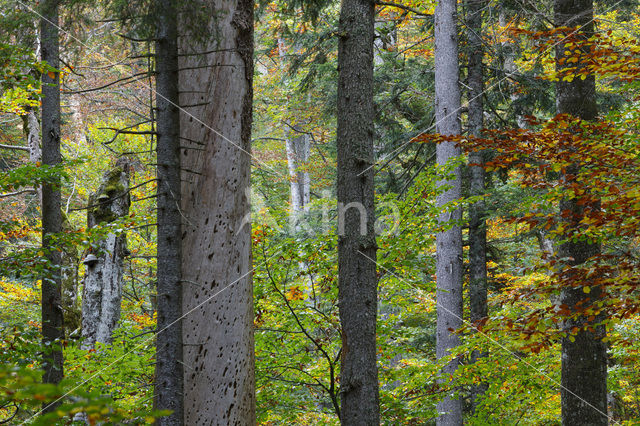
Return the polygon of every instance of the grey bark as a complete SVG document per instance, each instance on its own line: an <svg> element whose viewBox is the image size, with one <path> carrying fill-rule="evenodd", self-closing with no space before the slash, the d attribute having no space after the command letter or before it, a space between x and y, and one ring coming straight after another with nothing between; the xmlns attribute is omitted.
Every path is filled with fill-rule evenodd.
<svg viewBox="0 0 640 426"><path fill-rule="evenodd" d="M341 391L341 424L346 425L379 425L379 405L376 338L377 298L376 255L374 196L374 153L373 149L374 129L373 80L374 2L369 0L343 0L340 13L338 63L339 69L337 115L337 197L339 210L346 210L339 214L338 264L339 272L339 308L342 331L342 346L340 379Z"/></svg>
<svg viewBox="0 0 640 426"><path fill-rule="evenodd" d="M461 219L461 210L457 208L440 214L439 222L443 224L449 221L458 222L447 230L437 233L436 240L437 311L436 355L439 359L449 354L449 350L460 343L457 335L450 330L458 330L462 324L462 238L459 223ZM435 71L436 131L443 135L457 135L461 134L460 116L461 98L458 84L459 74L456 0L441 0L436 7L435 16ZM437 425L462 425L462 401L452 393L443 399L438 405L439 416L437 420ZM441 208L448 203L461 197L461 170L457 168L452 179L444 179L438 182L439 187L450 187L437 197L437 205ZM444 165L451 159L461 155L461 151L452 140L439 143L436 149L436 161L438 165ZM443 370L446 382L455 371L460 362L453 360Z"/></svg>
<svg viewBox="0 0 640 426"><path fill-rule="evenodd" d="M120 318L123 278L123 260L126 254L126 234L108 233L104 238L94 242L93 250L84 258L85 270L82 301L82 349L93 349L96 343L111 344L112 335ZM92 228L101 223L109 224L120 218L128 216L130 204L129 190L129 163L124 159L120 159L114 168L105 174L98 190L88 198L90 207L87 214L88 228Z"/></svg>
<svg viewBox="0 0 640 426"><path fill-rule="evenodd" d="M482 11L486 4L485 0L466 0L466 20L468 47L468 69L467 78L469 105L468 110L468 131L470 135L479 137L482 135L484 111L483 104L483 74ZM488 315L487 297L486 238L485 201L479 201L469 206L469 286L470 320L472 324L477 325ZM477 151L469 154L470 172L470 196L482 196L485 191L485 178L483 152ZM478 399L487 389L486 382L472 387L471 392L471 410L475 411ZM484 354L474 351L471 358L471 363Z"/></svg>
<svg viewBox="0 0 640 426"><path fill-rule="evenodd" d="M156 0L157 16L156 55L157 143L157 176L158 180L157 223L157 315L156 362L154 396L154 405L156 409L167 409L173 411L170 415L159 419L159 424L165 426L176 426L184 424L184 402L183 397L184 387L182 321L182 219L180 211L181 194L180 143L179 81L178 62L178 36L176 13L176 5L174 0Z"/></svg>
<svg viewBox="0 0 640 426"><path fill-rule="evenodd" d="M302 124L296 119L293 125L285 122L286 127L284 132L285 146L290 186L290 198L291 204L289 218L289 231L297 236L301 236L301 231L310 229L305 220L305 213L309 212L310 194L310 176L303 166L309 161L310 149L310 136L302 131ZM313 288L313 277L309 276L305 281L304 292L306 296L306 303L312 307L315 303L315 292ZM286 46L284 38L278 38L278 45L281 71L286 72ZM300 261L298 265L300 272L304 275L308 270L308 265L306 261ZM284 76L284 85L288 89L289 79Z"/></svg>
<svg viewBox="0 0 640 426"><path fill-rule="evenodd" d="M42 330L44 350L43 351L43 383L59 383L63 377L63 356L61 344L64 337L63 322L63 314L61 304L61 253L52 241L52 236L61 232L62 228L61 199L59 183L60 179L56 178L42 186L42 247L48 262L48 269L42 280ZM48 73L42 73L42 141L43 145L42 156L43 164L52 166L61 163L60 144L60 106L59 73L55 73L52 79ZM43 3L41 25L41 38L42 60L55 68L59 68L58 11L58 0L45 0ZM45 406L45 413L55 409L55 405Z"/></svg>
<svg viewBox="0 0 640 426"><path fill-rule="evenodd" d="M566 426L583 425L607 425L607 362L606 345L602 340L606 335L606 327L593 325L604 320L601 315L590 324L583 315L579 315L574 319L568 319L561 325L566 332L577 326L581 329L572 341L568 337L562 338L561 387L561 400L562 424ZM566 113L588 121L597 120L597 112L595 78L592 74L583 79L577 78L570 82L560 81L556 83L556 104L558 113ZM586 39L593 35L593 0L555 0L554 5L555 24L559 26L580 27L577 34L580 38ZM558 252L560 259L567 259L567 266L572 267L579 266L601 251L599 244L591 244L585 241L569 241L559 245ZM576 313L592 305L605 295L599 286L593 286L589 294L584 293L582 286L563 288L560 300ZM578 229L586 208L600 208L593 205L584 206L578 198L560 200L560 212L565 211L570 213L566 218L568 229ZM561 70L568 65L559 63L560 58L565 57L565 46L561 42L556 49L556 69ZM561 177L565 182L574 179L579 170L577 165L571 165ZM593 326L593 332L582 328L587 325ZM585 48L584 56L589 57L589 49ZM575 64L579 68L584 65L579 62ZM583 285L592 285L586 281Z"/></svg>
<svg viewBox="0 0 640 426"><path fill-rule="evenodd" d="M286 147L287 158L290 182L291 206L290 214L289 218L290 222L290 230L299 236L303 229L310 229L308 225L305 221L305 214L309 211L310 195L310 174L303 168L309 159L310 149L310 140L309 136L295 131L301 128L298 126L292 126L293 131L289 133L285 143ZM308 276L305 281L304 292L307 297L305 300L308 305L315 305L315 292L313 288L313 276ZM307 274L308 269L308 263L304 260L299 262L298 268L302 274Z"/></svg>
<svg viewBox="0 0 640 426"><path fill-rule="evenodd" d="M28 108L26 116L23 116L24 130L26 138L26 145L29 149L29 161L33 163L41 161L42 155L40 136L40 123L38 119L36 111L32 108Z"/></svg>
<svg viewBox="0 0 640 426"><path fill-rule="evenodd" d="M295 230L298 231L297 223L301 214L308 209L308 204L310 201L310 179L309 174L302 166L308 161L310 152L310 143L309 136L302 131L301 123L296 122L292 123L285 123L286 127L284 133L287 162L290 180L291 210L291 218L294 223ZM278 38L278 48L280 60L280 67L283 72L286 72L286 47L284 38ZM289 79L285 77L284 82L285 87L289 87Z"/></svg>
<svg viewBox="0 0 640 426"><path fill-rule="evenodd" d="M41 127L37 109L33 107L26 107L26 114L22 116L23 124L23 129L29 154L29 162L34 163L41 161L42 157L41 140ZM37 24L33 27L25 27L23 31L19 31L16 38L25 45L32 47L37 58L40 54L40 42L38 34ZM40 78L42 77L39 71L32 69L24 69L23 72L31 75L35 78ZM41 200L41 192L39 189L39 203ZM24 13L28 13L27 9Z"/></svg>
<svg viewBox="0 0 640 426"><path fill-rule="evenodd" d="M193 116L181 114L181 146L199 149L183 149L182 154L182 205L183 221L182 248L183 302L184 370L185 424L255 425L254 339L253 334L253 293L251 275L251 228L242 221L250 211L247 193L249 189L252 109L253 43L253 0L208 0L197 4L212 9L210 21L198 25L198 37L193 37L188 28L195 28L190 20L181 21L180 54L193 54L180 57L180 87L183 104L205 104L188 109ZM214 50L215 54L199 55L193 53Z"/></svg>
<svg viewBox="0 0 640 426"><path fill-rule="evenodd" d="M304 165L309 161L310 147L310 143L308 135L298 133L294 131L289 133L286 143L286 148L288 167L290 179L291 205L291 209L294 216L299 216L309 210L310 194L310 177L308 172L304 169ZM297 130L300 126L292 126Z"/></svg>
<svg viewBox="0 0 640 426"><path fill-rule="evenodd" d="M73 136L77 143L83 144L86 143L86 138L84 125L84 121L82 116L81 105L81 98L79 94L74 94L69 97L70 123L71 130Z"/></svg>
<svg viewBox="0 0 640 426"><path fill-rule="evenodd" d="M37 113L35 109L28 106L26 114L22 116L23 126L23 130L25 137L27 151L29 155L29 162L34 163L34 164L42 161L41 135L41 128ZM37 201L40 206L42 202L42 189L40 185L34 185L34 190L37 195Z"/></svg>

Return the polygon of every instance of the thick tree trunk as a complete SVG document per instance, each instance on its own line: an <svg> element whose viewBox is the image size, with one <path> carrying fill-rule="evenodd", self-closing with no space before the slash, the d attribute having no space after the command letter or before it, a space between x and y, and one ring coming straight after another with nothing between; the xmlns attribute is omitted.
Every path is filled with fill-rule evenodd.
<svg viewBox="0 0 640 426"><path fill-rule="evenodd" d="M184 424L184 402L183 397L184 387L182 321L182 221L180 209L181 196L180 119L179 105L178 38L176 11L176 4L174 0L156 0L158 27L156 38L157 160L158 193L157 230L158 239L157 252L157 315L156 362L154 400L156 409L167 409L173 411L170 415L159 419L159 424L165 426L176 426Z"/></svg>
<svg viewBox="0 0 640 426"><path fill-rule="evenodd" d="M58 178L42 186L42 242L43 250L48 261L48 270L42 280L42 331L44 348L43 353L44 383L59 383L63 377L63 364L62 341L64 337L62 308L61 303L61 252L52 241L52 236L62 231L61 197ZM60 104L59 73L42 73L42 139L43 143L42 160L44 165L52 166L61 163L60 144ZM47 0L43 3L41 24L42 60L55 68L59 68L58 11L58 0ZM53 410L55 405L45 406L45 412Z"/></svg>
<svg viewBox="0 0 640 426"><path fill-rule="evenodd" d="M95 249L84 258L85 272L82 302L82 349L92 349L97 342L101 343L110 344L112 340L112 334L120 318L123 278L123 260L126 254L126 235L110 233L102 240L95 242ZM125 160L119 160L114 169L106 173L98 190L88 198L90 207L87 215L88 227L91 228L101 223L110 223L129 214L130 199L128 191L129 187L129 163Z"/></svg>
<svg viewBox="0 0 640 426"><path fill-rule="evenodd" d="M483 129L483 72L482 11L486 2L482 0L467 0L466 16L468 48L468 70L467 79L469 104L468 123L468 131L470 135L480 137ZM487 300L486 238L485 204L483 200L469 206L469 280L470 322L476 325L488 315ZM479 151L469 155L470 171L470 196L482 196L485 191L485 178L483 153ZM483 383L472 387L471 394L471 408L475 411L478 397L486 390L487 385ZM472 355L472 361L483 355L476 351Z"/></svg>
<svg viewBox="0 0 640 426"><path fill-rule="evenodd" d="M180 86L182 104L197 105L187 110L194 115L181 114L183 180L182 193L183 231L182 238L183 260L183 299L184 372L185 424L255 425L255 402L253 312L253 295L251 275L251 228L242 222L249 211L247 192L250 184L250 151L252 111L253 43L253 0L208 0L199 4L212 9L210 21L198 26L195 38L188 28L194 28L193 22L185 20L180 35ZM216 51L212 53L194 55L205 51Z"/></svg>
<svg viewBox="0 0 640 426"><path fill-rule="evenodd" d="M581 329L572 341L567 335L562 341L561 393L562 423L567 426L580 425L607 425L607 362L606 345L602 340L607 334L604 326L593 326L591 331L586 329L588 325L602 321L601 317L590 323L582 315L577 318L564 321L563 330L570 331L574 326ZM573 115L584 120L595 120L597 116L595 77L589 74L585 79L577 78L570 82L560 81L556 83L556 94L557 112ZM586 40L593 34L593 0L555 0L554 6L555 22L557 26L579 27L577 35ZM567 267L577 267L601 251L599 244L591 244L585 241L570 241L559 245L558 254L560 259L569 259ZM601 288L593 285L589 295L584 292L582 286L562 289L561 300L571 310L580 312L603 296ZM577 231L586 208L599 208L592 205L585 206L578 198L560 200L560 209L566 219L568 231ZM556 49L556 67L558 71L568 66L582 67L583 63L574 64L560 63L560 59L566 57L564 44L560 43ZM561 178L566 181L573 179L578 172L578 166L573 164ZM589 48L585 48L584 57L590 56Z"/></svg>
<svg viewBox="0 0 640 426"><path fill-rule="evenodd" d="M374 3L369 0L343 0L341 5L338 61L339 67L337 121L337 175L338 225L339 309L342 329L341 390L341 421L343 425L379 425L379 403L376 340L377 294L374 194L373 146L374 130L373 75Z"/></svg>
<svg viewBox="0 0 640 426"><path fill-rule="evenodd" d="M458 84L459 74L456 0L440 0L435 10L435 81L436 103L436 131L443 135L458 135L462 132L459 117L461 108L460 90ZM451 331L459 329L462 323L462 239L460 226L457 224L436 235L437 313L436 354L439 359L449 354L449 350L459 344L459 337ZM438 405L439 416L437 420L438 425L462 425L462 401L452 395L448 395ZM452 179L443 179L438 184L440 188L447 185L448 189L437 197L437 205L442 208L448 203L461 197L461 170L457 168ZM436 149L436 163L441 166L446 164L450 159L461 156L461 151L455 142L447 141L439 144ZM461 221L461 210L457 208L440 214L439 222L444 223L450 221ZM452 376L460 362L453 360L443 370L445 376Z"/></svg>

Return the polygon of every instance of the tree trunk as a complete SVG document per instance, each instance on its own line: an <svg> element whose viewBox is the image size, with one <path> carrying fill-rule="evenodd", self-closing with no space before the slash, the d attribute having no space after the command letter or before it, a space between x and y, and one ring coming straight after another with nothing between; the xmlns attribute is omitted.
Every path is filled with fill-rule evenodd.
<svg viewBox="0 0 640 426"><path fill-rule="evenodd" d="M63 377L63 364L62 341L64 337L62 308L61 303L61 253L52 241L52 236L61 232L62 228L61 199L59 183L61 179L55 178L42 186L42 247L48 262L48 270L42 280L42 332L44 349L43 353L44 383L59 383ZM53 166L61 163L60 144L60 100L59 73L42 73L42 139L43 143L42 160L44 165ZM43 3L41 25L42 60L55 68L59 68L58 11L58 0L45 0ZM54 410L55 404L45 406L45 413Z"/></svg>
<svg viewBox="0 0 640 426"><path fill-rule="evenodd" d="M580 425L607 425L607 362L606 345L602 340L606 335L605 326L593 326L590 332L586 327L603 320L600 316L590 323L582 314L576 318L564 321L562 325L564 330L568 332L575 326L581 329L572 341L567 335L562 341L561 391L562 423L567 426ZM589 74L585 79L577 78L570 82L560 81L556 83L556 96L557 112L568 114L586 120L596 120L597 116L595 77ZM557 26L579 27L577 36L585 40L593 35L593 0L555 0L554 6L555 22ZM570 241L559 245L558 254L560 259L569 259L566 266L570 268L578 266L600 252L600 244L583 241ZM601 287L593 286L589 295L584 292L582 286L562 289L561 300L574 312L582 311L603 296ZM566 230L577 231L586 208L599 208L598 206L586 205L578 198L560 200L560 211L570 213L562 215L567 223ZM559 71L568 66L577 66L578 69L586 65L580 62L576 64L561 63L560 58L566 58L564 42L556 46L556 67ZM574 179L579 170L577 165L571 165L560 178L566 182ZM584 48L583 57L589 57L590 53L588 48Z"/></svg>
<svg viewBox="0 0 640 426"><path fill-rule="evenodd" d="M309 159L310 149L309 136L292 131L287 135L286 142L286 150L290 180L291 200L291 208L296 224L300 215L309 210L310 194L310 178L309 173L302 167ZM292 127L298 131L301 127L297 125Z"/></svg>
<svg viewBox="0 0 640 426"><path fill-rule="evenodd" d="M26 116L23 116L24 130L26 138L26 145L29 149L29 161L32 163L36 163L42 160L42 152L40 142L40 124L35 110L31 107L28 107Z"/></svg>
<svg viewBox="0 0 640 426"><path fill-rule="evenodd" d="M461 103L458 81L459 75L456 0L441 0L436 7L435 18L435 82L436 104L436 131L443 135L458 135L462 132L459 118ZM459 344L459 337L451 331L459 329L462 324L462 240L460 225L456 224L449 229L438 233L436 237L437 315L436 354L439 359L449 354L449 350ZM438 425L462 425L462 401L451 394L445 397L438 405L439 416L437 420ZM453 178L440 180L437 186L450 188L437 196L437 205L442 209L447 203L461 198L461 168L456 168ZM461 155L461 151L455 142L447 141L439 144L436 149L436 161L439 166L443 166L450 160ZM458 208L441 213L439 220L442 224L450 221L459 222L461 218L461 210ZM445 376L452 376L460 362L453 360L442 370Z"/></svg>
<svg viewBox="0 0 640 426"><path fill-rule="evenodd" d="M374 194L374 154L373 147L374 129L373 74L374 2L367 0L343 0L341 5L338 62L339 69L337 119L337 175L338 225L339 308L342 331L342 351L340 383L341 387L341 421L343 425L379 425L379 403L376 340L377 294Z"/></svg>
<svg viewBox="0 0 640 426"><path fill-rule="evenodd" d="M104 239L95 242L94 249L84 258L85 270L84 286L82 301L82 349L93 349L96 343L110 344L112 340L112 334L120 318L123 278L123 260L126 254L126 234L117 235L109 232ZM98 190L89 197L89 206L96 206L89 209L87 214L88 228L92 228L101 223L111 223L129 214L130 199L128 191L129 187L129 164L127 160L121 159L116 164L115 168L104 175L103 180Z"/></svg>
<svg viewBox="0 0 640 426"><path fill-rule="evenodd" d="M470 135L480 137L483 129L483 72L482 11L485 6L485 0L467 0L467 13L468 67L467 79L469 104L468 109L468 131ZM469 206L469 282L470 320L472 324L476 325L488 315L487 300L486 238L485 201L479 201ZM480 151L469 154L470 172L470 196L482 196L485 191L485 178L483 153ZM487 389L486 382L472 387L471 394L471 409L475 411L478 397ZM474 350L471 361L474 362L481 354Z"/></svg>
<svg viewBox="0 0 640 426"><path fill-rule="evenodd" d="M157 211L157 316L156 361L154 400L155 409L173 411L170 415L159 419L159 424L165 426L178 426L184 424L184 403L183 396L184 388L182 320L182 219L179 207L181 202L180 131L178 49L178 36L175 0L156 0L158 25L156 37L157 159L158 194Z"/></svg>
<svg viewBox="0 0 640 426"><path fill-rule="evenodd" d="M311 230L305 220L305 214L309 211L310 195L310 176L304 167L309 160L310 150L310 135L303 132L303 127L299 120L294 120L293 124L285 122L284 135L290 186L290 199L289 230L296 238L305 238L301 231ZM314 306L316 302L315 293L313 286L313 276L307 276L303 290L306 296L305 302L310 306ZM286 44L284 38L278 38L278 46L281 72L286 72ZM300 273L304 275L308 272L308 263L303 260L298 265ZM289 79L284 76L284 87L289 90ZM294 116L296 111L291 111Z"/></svg>
<svg viewBox="0 0 640 426"><path fill-rule="evenodd" d="M181 115L182 159L182 212L184 216L182 240L183 258L183 307L185 424L255 425L254 341L253 332L253 294L251 274L251 227L242 221L249 212L250 158L252 109L253 45L253 0L209 0L198 4L211 9L210 21L198 26L196 37L189 33L194 24L185 18L180 36L180 85L182 105L196 105ZM202 51L215 52L195 55Z"/></svg>

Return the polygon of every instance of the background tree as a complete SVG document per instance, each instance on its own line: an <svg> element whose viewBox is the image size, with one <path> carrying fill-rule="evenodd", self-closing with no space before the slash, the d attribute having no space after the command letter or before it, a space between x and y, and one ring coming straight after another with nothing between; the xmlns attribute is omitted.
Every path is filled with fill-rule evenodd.
<svg viewBox="0 0 640 426"><path fill-rule="evenodd" d="M483 11L486 6L486 2L479 0L468 0L466 4L467 48L467 60L468 134L472 136L481 137L484 120L484 108L483 104L484 80L483 59L484 55L483 38ZM485 205L484 200L480 200L469 206L469 304L470 310L469 319L472 324L479 324L488 315L487 295L486 236ZM469 154L470 196L485 196L485 176L483 152ZM471 403L473 408L479 395L486 388L485 384L474 387L471 392Z"/></svg>

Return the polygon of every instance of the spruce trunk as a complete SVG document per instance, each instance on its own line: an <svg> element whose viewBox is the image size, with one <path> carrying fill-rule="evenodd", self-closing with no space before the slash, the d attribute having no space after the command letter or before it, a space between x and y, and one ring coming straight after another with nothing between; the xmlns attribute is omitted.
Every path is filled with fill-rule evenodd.
<svg viewBox="0 0 640 426"><path fill-rule="evenodd" d="M42 188L42 247L48 262L46 274L42 279L42 319L44 383L58 384L63 379L63 362L62 341L64 337L61 292L62 281L61 272L62 255L60 249L54 243L54 236L62 231L62 223L60 177L52 177ZM42 76L42 144L42 163L47 166L56 166L61 162L60 145L60 81L58 72L44 72ZM42 59L49 65L57 69L59 64L58 0L47 0L43 3L41 25L41 37ZM53 404L45 407L45 413L56 409Z"/></svg>
<svg viewBox="0 0 640 426"><path fill-rule="evenodd" d="M484 108L483 101L483 72L482 11L485 6L485 0L467 0L466 19L467 23L468 67L467 81L468 89L468 133L473 136L480 137L482 132ZM485 201L479 201L469 206L469 287L470 321L475 327L488 315L487 299L486 239ZM470 196L482 196L485 191L485 178L483 152L477 151L469 154L470 182ZM471 388L471 410L475 411L478 398L488 387L484 382ZM472 363L481 355L479 351L474 351L471 358Z"/></svg>
<svg viewBox="0 0 640 426"><path fill-rule="evenodd" d="M437 204L441 211L439 222L443 226L448 222L453 223L437 234L436 239L437 310L436 355L438 359L449 355L449 351L460 344L459 337L453 332L462 326L462 239L460 223L461 215L461 208L450 208L446 211L442 210L448 203L461 198L461 171L458 166L454 171L452 178L440 180L438 184L439 188L447 188L437 196ZM458 84L459 74L456 0L441 0L436 7L435 16L435 86L436 108L436 131L445 136L461 134L460 114L461 98ZM462 400L454 394L458 390L454 387L438 405L439 416L437 420L437 425L462 425ZM436 163L440 166L461 155L461 150L454 141L445 141L437 145L436 152ZM453 359L443 370L445 386L454 386L453 376L460 361Z"/></svg>
<svg viewBox="0 0 640 426"><path fill-rule="evenodd" d="M339 67L337 116L337 172L338 228L339 308L342 331L342 350L340 383L341 387L341 424L346 425L379 425L379 406L376 337L377 299L376 251L374 199L374 154L373 147L374 129L373 74L374 1L366 0L343 0L341 5L338 61Z"/></svg>
<svg viewBox="0 0 640 426"><path fill-rule="evenodd" d="M174 0L157 0L156 67L157 141L157 177L158 181L157 224L157 316L156 363L154 397L155 409L172 410L170 415L159 419L159 424L165 426L178 426L184 424L184 388L182 318L183 313L182 292L182 218L180 210L181 194L180 122L179 99L178 40L177 8Z"/></svg>
<svg viewBox="0 0 640 426"><path fill-rule="evenodd" d="M562 325L563 329L569 333L575 326L581 330L576 335L562 338L561 391L562 424L566 426L589 425L607 425L607 362L606 345L602 340L606 335L605 327L592 325L604 319L599 315L594 322L589 323L583 315L578 314L577 318L565 320ZM584 79L576 78L569 82L560 80L556 84L556 105L558 114L568 114L584 120L595 120L597 116L595 77L588 74ZM554 9L556 26L577 27L577 36L585 41L593 35L593 0L555 0ZM584 263L591 257L600 253L599 243L572 239L560 245L558 251L559 259L566 259L566 268L575 268ZM566 304L574 312L581 312L603 296L601 287L592 286L589 295L583 291L583 285L593 285L584 282L582 286L563 288L561 295L561 303ZM586 208L599 208L599 206L581 203L579 198L561 199L560 206L561 215L566 222L566 229L568 233L577 231ZM566 59L564 42L556 47L556 69L559 71L568 66L575 66L579 69L587 64L580 62L570 65ZM578 165L570 165L560 178L568 185L579 172ZM590 58L589 48L584 48L583 57Z"/></svg>

